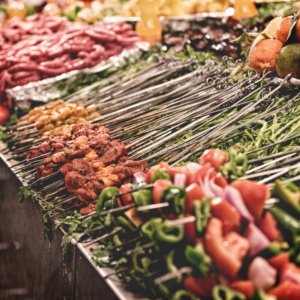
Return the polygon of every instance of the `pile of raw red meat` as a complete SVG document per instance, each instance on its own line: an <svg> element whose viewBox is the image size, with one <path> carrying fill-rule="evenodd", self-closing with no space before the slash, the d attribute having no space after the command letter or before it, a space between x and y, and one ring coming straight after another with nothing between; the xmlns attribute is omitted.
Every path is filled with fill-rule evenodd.
<svg viewBox="0 0 300 300"><path fill-rule="evenodd" d="M5 28L1 29L2 39L2 47L0 51L0 98L5 88L11 88L50 77L59 75L70 71L94 66L98 64L102 61L114 55L120 54L124 48L132 47L141 38L132 30L132 26L123 22L109 23L97 23L93 25L89 25L85 23L72 23L63 18L38 15L27 18L25 22L15 21L9 21Z"/></svg>

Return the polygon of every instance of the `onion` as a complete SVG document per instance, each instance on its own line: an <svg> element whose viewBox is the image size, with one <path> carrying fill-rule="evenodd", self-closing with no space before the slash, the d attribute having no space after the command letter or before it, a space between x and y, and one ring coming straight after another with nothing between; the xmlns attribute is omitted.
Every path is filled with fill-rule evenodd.
<svg viewBox="0 0 300 300"><path fill-rule="evenodd" d="M184 174L177 173L176 175L175 173L174 180L174 185L180 187L185 187L186 185L187 180L186 179L186 175Z"/></svg>
<svg viewBox="0 0 300 300"><path fill-rule="evenodd" d="M202 168L202 166L196 163L192 162L191 163L187 163L186 166L189 172L192 172L190 173L195 174L198 170Z"/></svg>
<svg viewBox="0 0 300 300"><path fill-rule="evenodd" d="M276 282L276 277L277 273L276 269L271 266L264 258L260 257L256 257L251 263L249 266L248 273L248 279L252 281L254 285L255 289L260 289L267 290L273 286Z"/></svg>
<svg viewBox="0 0 300 300"><path fill-rule="evenodd" d="M244 234L249 240L250 244L249 256L252 257L268 247L270 243L269 239L266 236L255 224L251 223L247 225L247 227Z"/></svg>
<svg viewBox="0 0 300 300"><path fill-rule="evenodd" d="M139 182L141 181L145 181L146 179L146 174L142 172L138 172L133 175L134 180Z"/></svg>
<svg viewBox="0 0 300 300"><path fill-rule="evenodd" d="M280 278L280 282L282 282L286 280L289 280L298 284L300 284L300 274L298 273L292 271L294 270L287 269L281 274Z"/></svg>
<svg viewBox="0 0 300 300"><path fill-rule="evenodd" d="M216 196L214 192L212 190L210 186L209 173L214 169L210 169L207 173L205 177L204 178L204 182L201 181L203 180L199 180L200 185L202 189L206 196L214 197Z"/></svg>
<svg viewBox="0 0 300 300"><path fill-rule="evenodd" d="M249 211L245 205L240 194L238 190L230 186L226 186L224 190L223 198L235 207L238 211L242 217L250 222L254 222L254 218L250 213Z"/></svg>
<svg viewBox="0 0 300 300"><path fill-rule="evenodd" d="M224 193L224 189L216 184L215 185L214 179L212 179L210 181L209 180L210 188L214 194L218 197L222 197Z"/></svg>

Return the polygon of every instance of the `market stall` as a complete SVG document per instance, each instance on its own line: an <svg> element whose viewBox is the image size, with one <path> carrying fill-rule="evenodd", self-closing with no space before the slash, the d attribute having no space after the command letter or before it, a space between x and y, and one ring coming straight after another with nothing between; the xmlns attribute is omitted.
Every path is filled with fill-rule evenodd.
<svg viewBox="0 0 300 300"><path fill-rule="evenodd" d="M299 237L300 188L299 165L299 41L300 23L297 3L270 3L256 7L251 1L236 1L232 8L229 1L214 1L186 3L179 1L157 3L150 8L149 1L130 1L122 7L125 18L110 18L108 22L99 22L90 2L61 4L49 1L40 13L8 20L1 29L0 74L0 119L1 124L0 165L0 252L0 269L3 273L1 299L12 299L17 296L35 299L187 299L300 300ZM190 7L181 17L182 6ZM139 10L137 20L134 9L136 4ZM7 6L7 17L11 12L11 6Z"/></svg>

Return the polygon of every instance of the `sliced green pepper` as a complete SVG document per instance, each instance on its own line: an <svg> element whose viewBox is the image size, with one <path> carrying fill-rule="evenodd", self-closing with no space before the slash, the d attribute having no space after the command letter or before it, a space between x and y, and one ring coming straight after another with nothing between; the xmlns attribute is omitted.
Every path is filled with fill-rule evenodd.
<svg viewBox="0 0 300 300"><path fill-rule="evenodd" d="M219 170L223 175L226 179L236 180L240 177L244 176L248 168L248 160L246 155L241 153L237 154L237 151L231 148L229 150L229 159L227 163L223 166L220 167Z"/></svg>
<svg viewBox="0 0 300 300"><path fill-rule="evenodd" d="M151 204L152 197L152 193L151 191L147 189L143 189L132 193L132 197L134 201L137 206L143 206ZM143 211L146 212L148 211Z"/></svg>
<svg viewBox="0 0 300 300"><path fill-rule="evenodd" d="M164 179L172 181L172 178L170 174L167 170L161 169L159 169L155 171L152 176L151 181L153 184L156 180L160 179Z"/></svg>
<svg viewBox="0 0 300 300"><path fill-rule="evenodd" d="M118 222L125 230L131 232L129 231L134 232L136 230L132 225L132 223L124 217L122 216L118 216L117 219Z"/></svg>
<svg viewBox="0 0 300 300"><path fill-rule="evenodd" d="M300 224L298 220L297 220L289 214L287 213L283 210L275 206L269 209L272 214L277 221L286 229L296 235L300 232Z"/></svg>
<svg viewBox="0 0 300 300"><path fill-rule="evenodd" d="M167 211L168 213L179 214L183 213L185 210L185 202L187 195L185 189L186 188L174 186L169 186L163 191L161 199L161 202L167 202L169 203L169 207L163 209L163 211Z"/></svg>
<svg viewBox="0 0 300 300"><path fill-rule="evenodd" d="M235 291L232 290L225 286L221 285L215 285L212 292L213 298L215 300L246 300L246 299L245 295L239 292Z"/></svg>
<svg viewBox="0 0 300 300"><path fill-rule="evenodd" d="M104 189L99 196L97 203L96 209L97 213L98 214L99 214L103 211L105 202L108 200L110 200L114 195L119 194L119 190L117 188L113 187L109 187L105 189Z"/></svg>
<svg viewBox="0 0 300 300"><path fill-rule="evenodd" d="M156 224L160 224L162 223L162 219L160 218L153 218L147 222L146 223L142 225L141 230L143 234L147 236L150 240L153 240L153 237L155 233L156 229Z"/></svg>
<svg viewBox="0 0 300 300"><path fill-rule="evenodd" d="M182 224L174 226L175 225L170 225L166 222L160 224L156 224L156 231L154 237L154 239L160 242L171 244L174 244L180 242L184 237L184 227Z"/></svg>
<svg viewBox="0 0 300 300"><path fill-rule="evenodd" d="M289 185L283 186L280 181L281 180L276 180L275 183L274 187L272 191L272 194L274 197L278 197L290 205L294 208L299 212L300 212L300 193L296 186L292 184L287 184Z"/></svg>
<svg viewBox="0 0 300 300"><path fill-rule="evenodd" d="M196 229L198 233L202 233L203 231L206 227L208 222L210 211L210 202L211 198L208 196L206 197L204 197L202 201L198 200L194 201L194 207L196 219Z"/></svg>
<svg viewBox="0 0 300 300"><path fill-rule="evenodd" d="M196 297L192 294L187 291L183 290L179 290L172 296L171 300L196 300Z"/></svg>
<svg viewBox="0 0 300 300"><path fill-rule="evenodd" d="M264 294L266 293L262 290L257 290L250 298L249 300L276 300L277 298L276 296Z"/></svg>
<svg viewBox="0 0 300 300"><path fill-rule="evenodd" d="M122 243L120 239L118 234L114 234L113 237L113 241L114 245L117 245L118 246L122 244Z"/></svg>
<svg viewBox="0 0 300 300"><path fill-rule="evenodd" d="M195 248L189 245L186 246L185 252L185 256L188 261L193 265L199 269L205 277L207 275L212 266L212 261L210 257L206 254L203 245L200 243L198 243Z"/></svg>
<svg viewBox="0 0 300 300"><path fill-rule="evenodd" d="M107 232L111 232L113 229L112 216L111 214L107 214L107 215L104 221L104 225L106 229Z"/></svg>
<svg viewBox="0 0 300 300"><path fill-rule="evenodd" d="M166 258L167 268L170 273L176 272L179 269L176 266L173 261L174 259L175 249L174 249L170 251Z"/></svg>

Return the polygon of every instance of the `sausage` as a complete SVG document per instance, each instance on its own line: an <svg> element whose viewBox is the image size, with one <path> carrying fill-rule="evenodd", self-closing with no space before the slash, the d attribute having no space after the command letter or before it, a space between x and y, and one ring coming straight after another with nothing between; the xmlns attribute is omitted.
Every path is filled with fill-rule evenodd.
<svg viewBox="0 0 300 300"><path fill-rule="evenodd" d="M90 51L92 50L92 45L80 44L72 44L74 45L67 43L66 42L63 46L65 51L70 52L88 51Z"/></svg>
<svg viewBox="0 0 300 300"><path fill-rule="evenodd" d="M140 37L137 36L133 37L125 37L121 35L117 35L116 38L117 42L124 46L127 46L132 45L137 42L140 41Z"/></svg>
<svg viewBox="0 0 300 300"><path fill-rule="evenodd" d="M11 73L13 72L20 71L36 70L38 69L38 65L34 62L33 61L29 61L25 63L24 62L20 63L17 64L10 67L7 71Z"/></svg>
<svg viewBox="0 0 300 300"><path fill-rule="evenodd" d="M99 41L114 41L115 39L115 37L107 34L98 33L92 30L87 29L86 31L85 29L85 33L89 36Z"/></svg>
<svg viewBox="0 0 300 300"><path fill-rule="evenodd" d="M11 87L21 86L25 85L31 82L39 81L40 80L40 76L38 75L33 75L24 79L21 79L17 81L15 81L13 86Z"/></svg>
<svg viewBox="0 0 300 300"><path fill-rule="evenodd" d="M48 50L48 56L51 58L59 56L63 54L65 50L64 47L56 46L53 47Z"/></svg>
<svg viewBox="0 0 300 300"><path fill-rule="evenodd" d="M94 44L93 49L95 49L94 51L90 53L91 58L94 59L99 58L101 54L103 54L105 50L105 48L101 45L95 45Z"/></svg>
<svg viewBox="0 0 300 300"><path fill-rule="evenodd" d="M32 74L33 74L32 72L24 71L19 71L21 72L17 72L13 74L13 79L16 81L22 79L31 75ZM37 74L39 73L34 72Z"/></svg>
<svg viewBox="0 0 300 300"><path fill-rule="evenodd" d="M88 52L84 51L80 51L77 53L77 57L82 58L89 57L90 55Z"/></svg>
<svg viewBox="0 0 300 300"><path fill-rule="evenodd" d="M57 58L53 60L48 61L50 60L41 63L40 66L43 66L51 68L58 68L62 66L63 64L63 62L59 59Z"/></svg>
<svg viewBox="0 0 300 300"><path fill-rule="evenodd" d="M37 69L38 71L48 75L55 75L53 76L59 75L63 73L67 72L67 68L63 65L62 64L60 68L51 68L39 65Z"/></svg>
<svg viewBox="0 0 300 300"><path fill-rule="evenodd" d="M71 57L69 53L65 54L59 59L63 62L66 62L71 60Z"/></svg>

